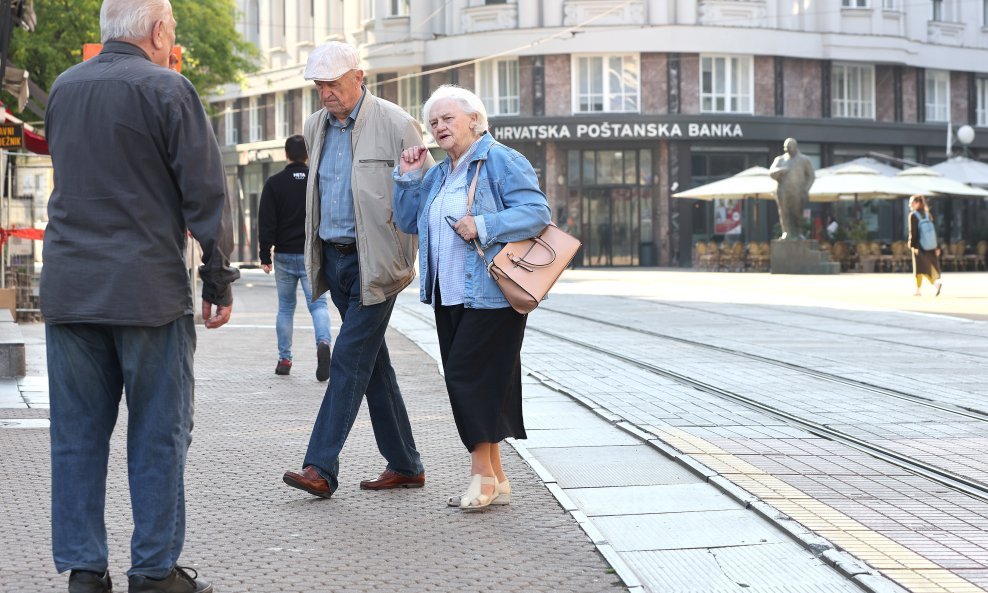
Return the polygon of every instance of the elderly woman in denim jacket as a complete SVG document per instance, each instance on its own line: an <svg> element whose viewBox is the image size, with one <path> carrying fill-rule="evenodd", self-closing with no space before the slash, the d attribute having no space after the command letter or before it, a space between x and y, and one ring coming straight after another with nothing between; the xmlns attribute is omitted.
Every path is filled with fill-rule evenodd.
<svg viewBox="0 0 988 593"><path fill-rule="evenodd" d="M420 299L434 308L446 384L454 418L462 442L471 454L471 480L463 496L449 497L448 504L470 511L510 501L511 489L501 464L499 442L507 437L526 438L522 413L520 353L527 317L514 311L486 270L486 264L472 244L477 241L490 259L507 243L535 236L550 222L550 210L532 166L520 153L495 141L488 132L487 113L482 101L472 92L447 84L434 91L422 109L426 123L439 146L447 153L447 158L421 175L428 152L424 145L405 149L395 172L394 212L397 226L405 233L420 235ZM471 186L475 187L470 213L466 211Z"/></svg>

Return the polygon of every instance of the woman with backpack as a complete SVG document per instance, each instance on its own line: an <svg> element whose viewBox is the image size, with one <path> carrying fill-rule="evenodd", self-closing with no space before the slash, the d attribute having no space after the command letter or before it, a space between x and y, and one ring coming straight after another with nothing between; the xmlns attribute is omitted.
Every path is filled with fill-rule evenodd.
<svg viewBox="0 0 988 593"><path fill-rule="evenodd" d="M913 195L910 199L910 228L908 241L912 252L913 271L916 279L916 290L913 296L921 296L920 288L924 277L935 287L935 296L939 296L942 288L941 271L939 260L940 253L933 221L933 216L929 209L925 197L921 195Z"/></svg>

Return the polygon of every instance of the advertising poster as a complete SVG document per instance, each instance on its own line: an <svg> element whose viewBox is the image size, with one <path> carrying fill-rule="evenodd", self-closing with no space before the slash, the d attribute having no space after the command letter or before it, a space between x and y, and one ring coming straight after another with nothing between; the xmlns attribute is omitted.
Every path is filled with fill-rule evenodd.
<svg viewBox="0 0 988 593"><path fill-rule="evenodd" d="M742 200L737 200L725 199L727 200L715 199L714 220L714 234L723 235L740 235L742 228Z"/></svg>

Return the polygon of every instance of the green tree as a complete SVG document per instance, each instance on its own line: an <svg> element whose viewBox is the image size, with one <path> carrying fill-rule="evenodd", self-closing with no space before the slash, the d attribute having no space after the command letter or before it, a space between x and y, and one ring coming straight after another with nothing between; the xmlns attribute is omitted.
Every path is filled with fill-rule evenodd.
<svg viewBox="0 0 988 593"><path fill-rule="evenodd" d="M28 32L18 28L14 30L9 53L10 63L29 72L30 78L43 89L47 91L57 76L67 68L81 61L83 43L99 43L99 12L102 0L35 0L34 7L37 18L36 31ZM11 105L9 100L4 103Z"/></svg>
<svg viewBox="0 0 988 593"><path fill-rule="evenodd" d="M246 41L235 29L236 5L234 0L172 0L174 15L178 23L177 41L183 48L183 73L195 86L200 95L204 96L213 92L221 85L239 80L244 73L256 70L259 53L256 46Z"/></svg>
<svg viewBox="0 0 988 593"><path fill-rule="evenodd" d="M253 71L256 67L258 54L257 48L242 38L235 28L236 10L235 0L172 0L174 15L178 23L177 41L183 48L183 73L196 87L201 96L205 96L223 84L235 81L245 72ZM80 62L83 43L96 43L100 42L99 11L103 0L35 0L34 7L37 17L36 31L30 32L19 29L15 30L11 45L10 62L28 71L32 80L47 91L58 75L69 67Z"/></svg>

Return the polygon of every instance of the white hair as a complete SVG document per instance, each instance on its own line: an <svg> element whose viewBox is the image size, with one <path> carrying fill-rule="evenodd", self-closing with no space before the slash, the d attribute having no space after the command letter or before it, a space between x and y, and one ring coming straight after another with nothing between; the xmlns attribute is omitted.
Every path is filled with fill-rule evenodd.
<svg viewBox="0 0 988 593"><path fill-rule="evenodd" d="M488 118L487 111L481 99L474 93L457 85L445 84L436 89L425 103L422 111L425 126L427 130L431 129L430 121L431 108L439 101L450 99L457 101L464 112L468 115L477 114L477 122L474 128L475 133L479 135L488 130Z"/></svg>
<svg viewBox="0 0 988 593"><path fill-rule="evenodd" d="M140 40L149 36L156 22L163 20L170 14L172 9L170 0L104 0L100 12L100 18L101 38L103 43L113 40Z"/></svg>

